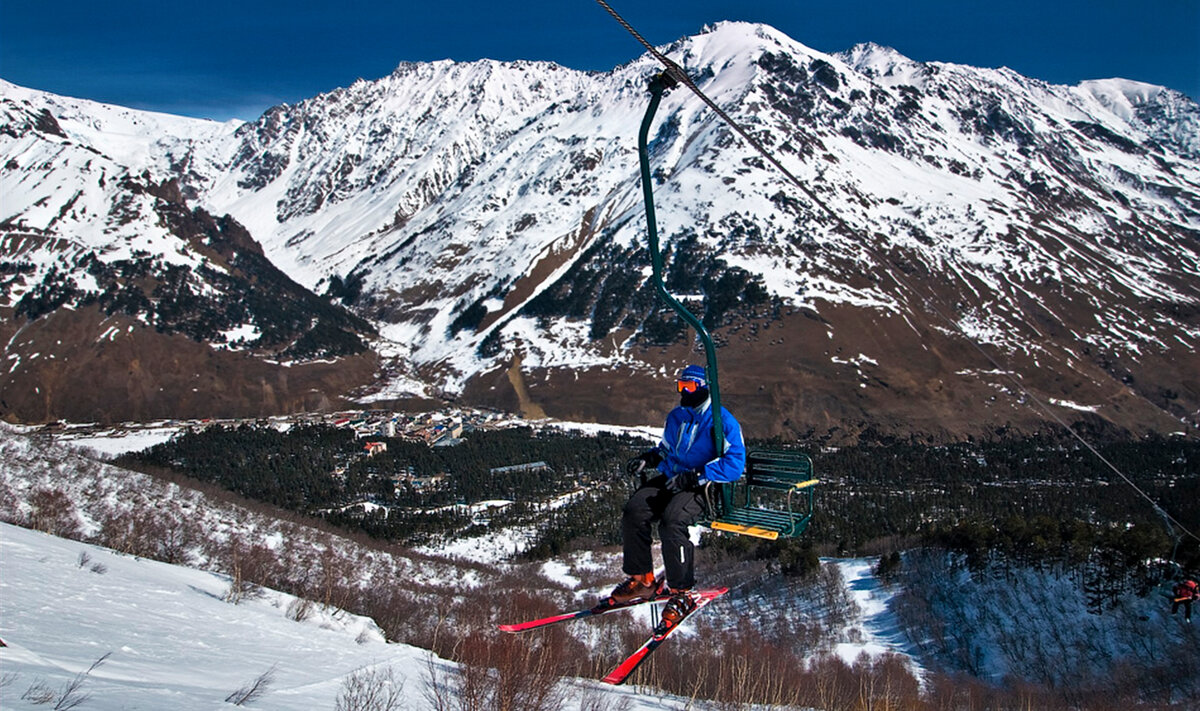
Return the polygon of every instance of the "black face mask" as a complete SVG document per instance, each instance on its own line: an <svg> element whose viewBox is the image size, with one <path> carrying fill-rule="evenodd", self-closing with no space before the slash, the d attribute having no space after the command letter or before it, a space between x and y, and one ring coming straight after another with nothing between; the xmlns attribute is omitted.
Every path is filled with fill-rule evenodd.
<svg viewBox="0 0 1200 711"><path fill-rule="evenodd" d="M707 388L701 387L692 392L684 391L680 393L680 402L682 406L692 408L702 405L709 398L709 392Z"/></svg>

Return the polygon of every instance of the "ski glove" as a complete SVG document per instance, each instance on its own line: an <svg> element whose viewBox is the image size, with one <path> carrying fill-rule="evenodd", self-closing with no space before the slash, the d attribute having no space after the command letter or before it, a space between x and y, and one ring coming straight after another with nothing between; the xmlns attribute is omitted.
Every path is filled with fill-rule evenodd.
<svg viewBox="0 0 1200 711"><path fill-rule="evenodd" d="M655 468L663 459L661 453L655 448L629 460L626 465L626 472L631 476L636 476L641 474L647 469Z"/></svg>
<svg viewBox="0 0 1200 711"><path fill-rule="evenodd" d="M699 478L697 471L683 471L668 479L667 484L667 488L673 492L678 493L695 489L700 485Z"/></svg>

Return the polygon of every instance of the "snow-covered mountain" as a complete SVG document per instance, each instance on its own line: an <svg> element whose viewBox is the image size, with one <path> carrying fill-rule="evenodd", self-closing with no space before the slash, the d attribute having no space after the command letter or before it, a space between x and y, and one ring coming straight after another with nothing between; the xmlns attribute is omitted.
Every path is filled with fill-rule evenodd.
<svg viewBox="0 0 1200 711"><path fill-rule="evenodd" d="M1200 408L1196 343L1200 329L1200 106L1170 89L1115 79L1059 87L1001 70L911 60L874 44L833 55L816 52L766 26L725 22L664 48L712 99L744 126L820 198L820 205L789 182L685 89L667 95L650 134L658 220L668 250L668 280L717 332L724 399L755 436L875 431L961 435L1035 424L1046 416L1028 402L1046 403L1067 419L1094 416L1133 430L1194 428ZM370 322L333 321L292 359L356 358L358 367L278 387L293 393L280 407L351 392L369 402L412 396L445 396L565 419L653 423L671 403L662 376L698 356L683 326L655 300L649 279L635 141L656 61L647 56L603 74L528 62L402 64L392 75L270 110L254 122L221 124L135 112L2 85L4 308L20 311L32 294L69 292L47 316L21 311L6 330L5 412L24 420L73 412L45 371L27 375L34 353L53 354L57 330L38 325L96 292L86 264L110 264L139 249L204 281L202 249L186 246L158 207L164 200L243 229L289 278ZM244 343L246 364L275 359L306 332L300 327L263 344L265 314L239 312L198 337L206 349ZM92 344L116 308L101 300L86 340ZM160 322L126 306L131 334ZM368 341L381 360L355 352L351 339ZM192 385L174 380L156 385L172 392ZM280 379L264 371L244 380Z"/></svg>

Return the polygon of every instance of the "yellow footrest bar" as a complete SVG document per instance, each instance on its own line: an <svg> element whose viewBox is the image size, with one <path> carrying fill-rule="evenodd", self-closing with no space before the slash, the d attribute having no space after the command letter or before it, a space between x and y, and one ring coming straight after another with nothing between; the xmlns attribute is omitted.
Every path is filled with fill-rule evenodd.
<svg viewBox="0 0 1200 711"><path fill-rule="evenodd" d="M794 490L797 490L813 486L819 483L819 479L811 479L806 481L795 484L793 487Z"/></svg>
<svg viewBox="0 0 1200 711"><path fill-rule="evenodd" d="M772 540L776 540L779 536L779 532L758 527L728 523L720 521L712 521L707 524L711 529L724 531Z"/></svg>

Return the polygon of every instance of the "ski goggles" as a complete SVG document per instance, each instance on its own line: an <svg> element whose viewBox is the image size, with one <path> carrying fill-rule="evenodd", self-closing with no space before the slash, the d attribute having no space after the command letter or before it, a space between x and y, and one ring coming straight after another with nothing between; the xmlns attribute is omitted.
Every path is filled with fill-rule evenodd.
<svg viewBox="0 0 1200 711"><path fill-rule="evenodd" d="M677 380L677 391L681 393L685 392L694 393L703 386L699 382L692 380Z"/></svg>

